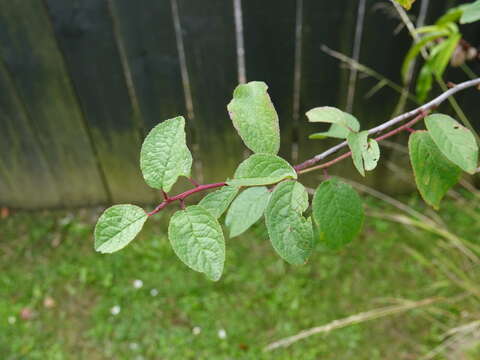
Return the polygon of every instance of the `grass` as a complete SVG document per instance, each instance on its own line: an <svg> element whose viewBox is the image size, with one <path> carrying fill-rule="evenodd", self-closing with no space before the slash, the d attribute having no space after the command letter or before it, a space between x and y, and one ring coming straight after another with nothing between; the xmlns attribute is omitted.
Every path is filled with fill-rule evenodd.
<svg viewBox="0 0 480 360"><path fill-rule="evenodd" d="M78 212L16 213L0 222L0 352L2 359L335 359L418 359L442 344L442 335L451 328L480 318L478 297L471 295L462 284L467 283L475 287L479 275L478 267L469 265L459 253L436 235L389 221L368 217L361 237L339 252L317 251L306 266L291 267L276 256L265 236L265 229L260 225L244 236L227 241L227 265L222 279L215 283L188 269L176 258L165 236L166 218L158 217L149 223L136 241L121 252L111 255L100 255L93 251L92 228L98 212L82 210ZM261 350L269 343L307 328L320 325L360 312L394 303L402 299L418 300L435 296L451 299L466 293L457 300L336 330L327 334L313 336L288 348L266 353ZM458 235L473 242L478 242L480 209L473 206L466 213L456 202L448 201L439 213L445 224ZM472 343L462 343L462 354L473 360L478 353L478 339ZM369 210L388 211L383 205L369 201ZM410 205L419 210L424 206L417 198L410 198ZM437 359L449 359L441 352Z"/></svg>

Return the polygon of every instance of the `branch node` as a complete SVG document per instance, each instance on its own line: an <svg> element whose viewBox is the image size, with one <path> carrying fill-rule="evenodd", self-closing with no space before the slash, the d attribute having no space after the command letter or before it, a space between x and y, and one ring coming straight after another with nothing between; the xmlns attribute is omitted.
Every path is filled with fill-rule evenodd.
<svg viewBox="0 0 480 360"><path fill-rule="evenodd" d="M323 174L325 179L326 180L330 179L330 177L328 173L328 168L324 168L323 170Z"/></svg>
<svg viewBox="0 0 480 360"><path fill-rule="evenodd" d="M163 190L162 189L162 193L165 201L169 201L170 199L168 195L168 193L167 193Z"/></svg>
<svg viewBox="0 0 480 360"><path fill-rule="evenodd" d="M193 186L197 187L201 186L200 185L196 180L191 177L190 176L189 180L192 184Z"/></svg>

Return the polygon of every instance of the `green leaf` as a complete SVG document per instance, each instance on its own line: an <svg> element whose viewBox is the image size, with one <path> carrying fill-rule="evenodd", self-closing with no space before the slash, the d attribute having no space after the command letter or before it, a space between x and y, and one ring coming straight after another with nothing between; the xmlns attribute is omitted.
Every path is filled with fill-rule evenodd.
<svg viewBox="0 0 480 360"><path fill-rule="evenodd" d="M463 24L471 23L480 20L480 0L477 0L476 2L469 4L463 5L462 7L463 13L460 19L460 23Z"/></svg>
<svg viewBox="0 0 480 360"><path fill-rule="evenodd" d="M412 45L404 59L401 70L402 78L404 83L406 83L409 77L409 73L411 65L413 61L420 52L426 45L432 41L436 40L438 38L448 35L448 31L447 30L439 32L435 32L430 35L424 37L416 43Z"/></svg>
<svg viewBox="0 0 480 360"><path fill-rule="evenodd" d="M267 91L268 87L264 82L255 81L237 86L233 94L233 98L227 107L229 114L234 126L247 147L256 153L264 153L277 154L280 146L280 136L278 115L270 98Z"/></svg>
<svg viewBox="0 0 480 360"><path fill-rule="evenodd" d="M364 213L360 197L351 186L335 178L332 178L323 182L316 190L313 198L312 207L312 215L316 224L319 226L319 231L321 238L327 246L333 249L337 249L352 241L359 233L363 223Z"/></svg>
<svg viewBox="0 0 480 360"><path fill-rule="evenodd" d="M122 205L115 205L105 210L97 222L94 233L95 241L95 250L102 253L113 253L123 248L131 242L141 230L148 217L147 213L141 208L137 206L128 204Z"/></svg>
<svg viewBox="0 0 480 360"><path fill-rule="evenodd" d="M377 165L378 161L380 157L380 149L378 143L373 139L369 139L367 148L362 155L364 163L364 167L366 171L370 171L375 169Z"/></svg>
<svg viewBox="0 0 480 360"><path fill-rule="evenodd" d="M154 188L163 190L168 192L175 183L179 176L185 176L189 178L192 164L192 156L186 144L185 125L185 121L183 117L176 117L163 122L153 128L144 140L141 151L140 162L141 169L145 180L148 185Z"/></svg>
<svg viewBox="0 0 480 360"><path fill-rule="evenodd" d="M234 200L228 211L224 222L230 231L230 238L236 237L246 231L262 217L271 194L266 187L253 187L245 190Z"/></svg>
<svg viewBox="0 0 480 360"><path fill-rule="evenodd" d="M474 136L469 129L465 128L449 116L441 114L434 114L425 118L425 124L433 140L442 153L452 162L468 173L474 174L476 170L478 162L478 146Z"/></svg>
<svg viewBox="0 0 480 360"><path fill-rule="evenodd" d="M360 124L356 118L350 114L343 112L346 122L346 126L338 124L332 124L327 132L316 133L309 136L310 139L323 139L329 137L334 138L345 139L351 131L357 132L360 128Z"/></svg>
<svg viewBox="0 0 480 360"><path fill-rule="evenodd" d="M464 11L462 6L458 6L460 7L451 8L434 23L437 25L443 25L454 22L458 21L461 17Z"/></svg>
<svg viewBox="0 0 480 360"><path fill-rule="evenodd" d="M351 151L352 151L352 157L354 165L362 176L365 176L365 170L369 171L374 169L377 165L378 161L380 157L380 150L377 142L372 139L368 139L368 131L363 131L358 133L352 133L347 137L347 141Z"/></svg>
<svg viewBox="0 0 480 360"><path fill-rule="evenodd" d="M310 218L306 219L301 215L308 207L308 195L303 185L295 181L286 181L277 185L270 198L265 213L265 217L268 233L273 246L276 251L283 259L292 264L301 264L305 263L312 250L314 241L312 223Z"/></svg>
<svg viewBox="0 0 480 360"><path fill-rule="evenodd" d="M431 58L429 61L429 66L433 73L437 76L441 77L443 74L461 37L461 33L457 33L452 35L445 40L434 47L431 51Z"/></svg>
<svg viewBox="0 0 480 360"><path fill-rule="evenodd" d="M424 102L428 95L432 87L433 81L433 74L429 67L429 63L427 61L422 67L419 74L417 81L416 88L416 92L417 98L420 102Z"/></svg>
<svg viewBox="0 0 480 360"><path fill-rule="evenodd" d="M409 10L414 2L416 1L414 0L394 0L406 9Z"/></svg>
<svg viewBox="0 0 480 360"><path fill-rule="evenodd" d="M409 149L410 159L414 172L416 185L422 197L425 201L436 209L439 208L440 202L449 189L458 182L461 173L461 169L447 159L440 151L431 138L428 132L424 131L418 131L409 136Z"/></svg>
<svg viewBox="0 0 480 360"><path fill-rule="evenodd" d="M273 184L288 178L296 179L297 177L296 171L293 168L287 161L275 155L269 154L253 154L239 165L234 175L234 179L228 180L227 184L235 186L252 186Z"/></svg>
<svg viewBox="0 0 480 360"><path fill-rule="evenodd" d="M218 221L209 211L198 205L188 206L185 210L177 211L171 218L168 230L168 236L174 251L181 261L194 270L205 274L210 280L216 281L219 280L222 274L225 260L225 242L222 230Z"/></svg>
<svg viewBox="0 0 480 360"><path fill-rule="evenodd" d="M306 114L309 122L321 122L326 123L337 124L346 127L348 126L346 117L344 112L337 108L328 106L319 107L309 110Z"/></svg>
<svg viewBox="0 0 480 360"><path fill-rule="evenodd" d="M451 30L450 27L451 24L434 24L436 25L431 25L419 27L414 30L415 34L426 34L430 33L433 34L437 33L441 33L447 36Z"/></svg>
<svg viewBox="0 0 480 360"><path fill-rule="evenodd" d="M210 212L214 217L219 218L225 211L231 203L237 194L240 188L233 186L224 186L224 187L205 196L198 204Z"/></svg>

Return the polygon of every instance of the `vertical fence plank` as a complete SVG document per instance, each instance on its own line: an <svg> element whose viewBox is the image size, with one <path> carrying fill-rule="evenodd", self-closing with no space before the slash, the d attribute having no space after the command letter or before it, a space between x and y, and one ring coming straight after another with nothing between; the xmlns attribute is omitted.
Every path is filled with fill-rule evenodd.
<svg viewBox="0 0 480 360"><path fill-rule="evenodd" d="M187 110L181 70L180 58L178 52L174 23L170 1L145 0L140 2L135 2L128 0L108 0L116 27L119 45L123 48L124 65L130 77L132 91L137 100L145 131L146 132L162 121L180 115L185 116L187 123L187 140L191 150L195 149L195 141L192 130L193 120ZM183 179L174 187L174 192L181 191L192 185ZM195 166L192 171L195 177L197 170Z"/></svg>
<svg viewBox="0 0 480 360"><path fill-rule="evenodd" d="M0 174L0 204L17 208L28 208L55 207L60 205L60 198L56 190L57 184L45 159L30 124L23 107L19 100L9 75L0 61L0 154L2 154L0 164L1 169Z"/></svg>
<svg viewBox="0 0 480 360"><path fill-rule="evenodd" d="M153 191L144 183L139 166L140 140L140 130L134 119L134 114L118 50L115 43L112 21L106 1L90 0L75 1L53 0L46 0L56 36L66 60L67 66L86 119L113 202L127 202L131 201L148 202L153 201Z"/></svg>
<svg viewBox="0 0 480 360"><path fill-rule="evenodd" d="M236 134L227 113L226 106L232 97L233 91L237 83L237 69L233 1L215 0L204 2L193 0L177 0L184 43L195 117L195 126L205 178L210 181L223 179L232 176L236 167L241 160L245 148Z"/></svg>
<svg viewBox="0 0 480 360"><path fill-rule="evenodd" d="M411 41L409 32L405 29L395 34L395 30L401 22L400 18L388 16L394 9L392 5L379 0L368 0L365 16L364 31L364 37L360 54L360 63L364 64L397 83L402 84L400 73L401 66ZM401 97L399 93L389 88L385 87L369 98L364 97L379 81L369 78L358 80L356 90L357 96L354 103L354 113L360 121L362 128L367 129L386 121L392 117ZM405 183L399 182L388 167L388 162L394 162L409 173L409 158L404 154L392 151L386 147L382 147L381 159L375 173L369 176L364 180L374 187L387 192L395 191L400 192L412 188ZM408 134L400 134L392 140L407 144ZM407 14L414 17L419 7L417 3L415 8ZM405 109L410 108L414 105L411 101L407 101ZM379 33L378 28L384 29ZM380 48L382 53L377 53Z"/></svg>
<svg viewBox="0 0 480 360"><path fill-rule="evenodd" d="M43 151L48 158L50 167L57 181L59 192L64 205L85 205L106 201L105 187L103 183L76 98L67 75L62 57L58 50L44 5L41 1L10 0L2 3L2 10L0 14L0 54L11 74L15 84L31 118Z"/></svg>
<svg viewBox="0 0 480 360"><path fill-rule="evenodd" d="M248 81L256 80L265 81L269 86L269 93L279 115L281 132L281 146L280 155L290 160L291 152L293 121L293 95L295 46L296 7L297 0L280 1L274 0L242 0L243 21L247 77Z"/></svg>
<svg viewBox="0 0 480 360"><path fill-rule="evenodd" d="M383 5L383 1L375 0L369 0L366 7L364 30L364 38L360 54L360 62L368 66L383 75L401 85L400 71L404 56L408 50L410 39L408 32L404 30L395 35L395 30L401 20L387 16L389 10L390 4ZM401 95L388 88L384 88L373 96L366 99L364 95L375 85L377 81L373 79L368 78L357 82L357 87L356 91L358 95L355 100L354 107L354 113L360 119L367 119L362 122L362 126L366 128L387 120L391 115ZM384 59L388 55L388 62ZM383 31L378 31L379 27Z"/></svg>
<svg viewBox="0 0 480 360"><path fill-rule="evenodd" d="M128 66L146 130L150 129L163 120L177 116L186 114L181 75L170 2L166 0L143 0L138 2L129 0L111 0L112 6L112 13L117 23L120 39L124 48Z"/></svg>
<svg viewBox="0 0 480 360"><path fill-rule="evenodd" d="M326 130L327 126L308 123L305 113L312 108L322 106L335 106L343 109L346 103L348 71L342 68L337 60L324 53L321 49L322 44L336 50L348 54L351 50L357 4L357 0L341 0L333 2L310 0L304 0L303 5L302 58L300 112L298 130L298 155L300 162L321 152L337 142L330 140L309 140L308 135L315 132ZM308 185L314 186L318 185L320 174L305 176L305 180ZM336 174L339 166L345 166L341 164L334 169Z"/></svg>

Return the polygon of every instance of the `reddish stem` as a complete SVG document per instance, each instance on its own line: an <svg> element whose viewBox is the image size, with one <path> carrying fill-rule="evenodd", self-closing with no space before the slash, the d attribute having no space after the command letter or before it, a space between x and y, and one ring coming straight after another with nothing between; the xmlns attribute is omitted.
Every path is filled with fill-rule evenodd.
<svg viewBox="0 0 480 360"><path fill-rule="evenodd" d="M210 184L200 185L192 189L186 191L180 194L167 198L161 203L152 211L147 213L148 216L154 215L171 203L178 200L182 203L186 198L196 193L210 189L215 188L222 187L228 185L224 182L220 182L218 183L214 183Z"/></svg>
<svg viewBox="0 0 480 360"><path fill-rule="evenodd" d="M423 111L416 117L412 120L397 128L392 130L389 132L374 139L378 142L388 138L397 134L404 130L409 129L415 124L421 120L428 115L428 111ZM316 170L321 169L325 169L338 162L342 160L351 156L353 152L349 152L345 153L330 161L322 164L301 170L297 171L298 174L302 174Z"/></svg>
<svg viewBox="0 0 480 360"><path fill-rule="evenodd" d="M168 200L169 198L168 194L163 190L162 189L162 193L165 200Z"/></svg>

